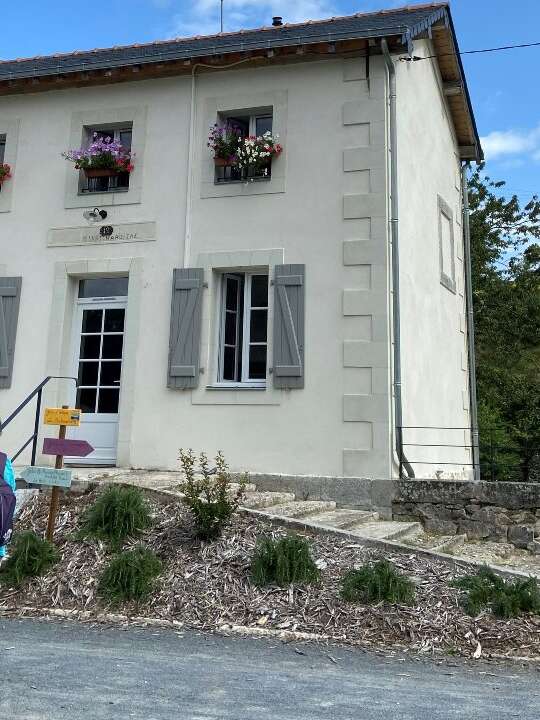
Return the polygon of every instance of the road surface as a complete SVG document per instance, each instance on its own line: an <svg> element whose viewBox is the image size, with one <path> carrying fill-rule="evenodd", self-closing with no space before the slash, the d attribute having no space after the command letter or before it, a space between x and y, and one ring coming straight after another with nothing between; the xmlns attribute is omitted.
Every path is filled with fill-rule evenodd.
<svg viewBox="0 0 540 720"><path fill-rule="evenodd" d="M96 627L75 624L0 619L0 719L5 720L254 720L444 720L455 717L463 720L538 719L540 715L540 672L535 669L523 670L519 666L453 661L440 664L425 660L403 659L353 650L252 639L209 636L196 633Z"/></svg>

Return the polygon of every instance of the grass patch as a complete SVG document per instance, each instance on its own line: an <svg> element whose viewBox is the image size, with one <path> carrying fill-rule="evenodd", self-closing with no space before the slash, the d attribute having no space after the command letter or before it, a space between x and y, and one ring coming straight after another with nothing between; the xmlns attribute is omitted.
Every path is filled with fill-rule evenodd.
<svg viewBox="0 0 540 720"><path fill-rule="evenodd" d="M341 596L345 601L366 604L384 601L391 603L412 604L414 600L415 590L413 582L398 572L393 564L385 560L363 566L359 569L346 572L341 581Z"/></svg>
<svg viewBox="0 0 540 720"><path fill-rule="evenodd" d="M94 538L106 541L114 549L119 548L127 538L137 536L151 524L150 508L140 489L136 488L111 485L101 494L85 513L81 530L81 536Z"/></svg>
<svg viewBox="0 0 540 720"><path fill-rule="evenodd" d="M261 538L257 543L251 566L252 581L259 586L274 584L281 586L286 586L290 584L309 584L319 581L320 573L311 556L310 546L307 540L295 534L276 540L269 538Z"/></svg>
<svg viewBox="0 0 540 720"><path fill-rule="evenodd" d="M153 552L143 547L137 547L132 550L123 552L112 559L102 574L99 585L99 594L116 604L126 601L140 601L146 599L154 589L154 582L162 570L162 563Z"/></svg>
<svg viewBox="0 0 540 720"><path fill-rule="evenodd" d="M480 568L476 574L462 577L453 581L451 585L463 591L460 602L465 611L472 616L477 616L483 609L491 609L494 615L501 618L514 618L524 613L540 614L540 590L536 579L532 577L524 580L519 579L506 581L486 566Z"/></svg>
<svg viewBox="0 0 540 720"><path fill-rule="evenodd" d="M7 560L2 564L0 572L0 580L3 584L11 586L19 585L25 579L42 575L54 564L59 560L59 554L51 543L31 531L26 531L16 535L10 549L10 554Z"/></svg>

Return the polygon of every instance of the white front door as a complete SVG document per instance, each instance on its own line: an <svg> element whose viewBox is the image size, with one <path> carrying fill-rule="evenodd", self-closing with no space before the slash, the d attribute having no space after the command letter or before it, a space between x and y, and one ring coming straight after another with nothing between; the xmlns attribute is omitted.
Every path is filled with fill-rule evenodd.
<svg viewBox="0 0 540 720"><path fill-rule="evenodd" d="M67 437L86 440L95 448L87 458L65 458L66 462L73 464L100 465L114 466L116 462L118 431L120 390L124 340L125 317L127 304L127 297L101 298L84 298L78 299L74 323L74 347L73 354L74 374L78 379L78 385L75 406L82 411L81 425L77 428L68 428Z"/></svg>

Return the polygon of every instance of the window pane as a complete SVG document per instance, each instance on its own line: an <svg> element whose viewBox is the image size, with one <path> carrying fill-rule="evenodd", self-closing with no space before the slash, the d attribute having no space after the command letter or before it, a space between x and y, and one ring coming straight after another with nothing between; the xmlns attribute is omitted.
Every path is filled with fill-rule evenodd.
<svg viewBox="0 0 540 720"><path fill-rule="evenodd" d="M225 317L225 345L236 345L236 330L237 314L232 312L226 312Z"/></svg>
<svg viewBox="0 0 540 720"><path fill-rule="evenodd" d="M98 413L117 413L119 405L119 390L113 389L101 389L99 393L98 408Z"/></svg>
<svg viewBox="0 0 540 720"><path fill-rule="evenodd" d="M121 362L117 361L112 362L101 362L100 386L108 386L120 384L121 368Z"/></svg>
<svg viewBox="0 0 540 720"><path fill-rule="evenodd" d="M83 310L82 331L84 333L100 333L102 329L102 324L103 310Z"/></svg>
<svg viewBox="0 0 540 720"><path fill-rule="evenodd" d="M249 353L249 379L266 379L266 360L267 350L266 346L250 346Z"/></svg>
<svg viewBox="0 0 540 720"><path fill-rule="evenodd" d="M235 373L235 355L236 355L234 347L225 347L224 350L223 375L224 380L234 381L237 379Z"/></svg>
<svg viewBox="0 0 540 720"><path fill-rule="evenodd" d="M268 305L268 275L253 275L251 279L251 307L261 307L266 308Z"/></svg>
<svg viewBox="0 0 540 720"><path fill-rule="evenodd" d="M127 296L128 292L128 277L102 277L100 278L92 278L84 279L79 282L79 298L108 297Z"/></svg>
<svg viewBox="0 0 540 720"><path fill-rule="evenodd" d="M255 119L256 135L258 136L262 135L266 132L272 132L272 116L267 116L265 117L259 117Z"/></svg>
<svg viewBox="0 0 540 720"><path fill-rule="evenodd" d="M84 386L96 386L98 383L98 376L99 362L79 362L78 384Z"/></svg>
<svg viewBox="0 0 540 720"><path fill-rule="evenodd" d="M114 141L114 130L109 128L101 129L97 129L89 128L89 145L94 141L94 134L96 135L96 139L100 138L105 139L109 138Z"/></svg>
<svg viewBox="0 0 540 720"><path fill-rule="evenodd" d="M90 336L81 336L80 355L80 359L92 359L99 358L100 354L101 338L99 335L92 335Z"/></svg>
<svg viewBox="0 0 540 720"><path fill-rule="evenodd" d="M105 310L104 332L123 332L124 326L125 310L122 308L118 309L109 309Z"/></svg>
<svg viewBox="0 0 540 720"><path fill-rule="evenodd" d="M226 309L231 310L238 310L238 288L239 282L236 278L225 278L226 286Z"/></svg>
<svg viewBox="0 0 540 720"><path fill-rule="evenodd" d="M102 357L106 359L122 359L123 341L123 335L107 335L103 337L103 348Z"/></svg>
<svg viewBox="0 0 540 720"><path fill-rule="evenodd" d="M229 118L224 118L222 122L226 123L239 128L243 137L249 135L249 117L227 117Z"/></svg>
<svg viewBox="0 0 540 720"><path fill-rule="evenodd" d="M250 320L250 342L266 342L267 338L267 310L252 310Z"/></svg>
<svg viewBox="0 0 540 720"><path fill-rule="evenodd" d="M77 393L77 397L76 406L84 413L94 413L96 410L96 403L97 389L78 389Z"/></svg>
<svg viewBox="0 0 540 720"><path fill-rule="evenodd" d="M132 142L132 130L121 130L119 134L119 139L122 146L126 149L130 150Z"/></svg>
<svg viewBox="0 0 540 720"><path fill-rule="evenodd" d="M5 154L6 136L4 135L0 135L0 164L4 163Z"/></svg>

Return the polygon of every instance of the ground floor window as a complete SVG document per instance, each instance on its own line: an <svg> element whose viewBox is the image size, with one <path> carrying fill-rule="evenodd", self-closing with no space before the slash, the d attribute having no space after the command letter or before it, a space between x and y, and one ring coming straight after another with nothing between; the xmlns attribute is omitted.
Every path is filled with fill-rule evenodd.
<svg viewBox="0 0 540 720"><path fill-rule="evenodd" d="M264 386L266 381L267 365L268 311L268 274L259 272L234 272L221 274L220 319L218 371L218 381L224 383L240 383L252 386Z"/></svg>

